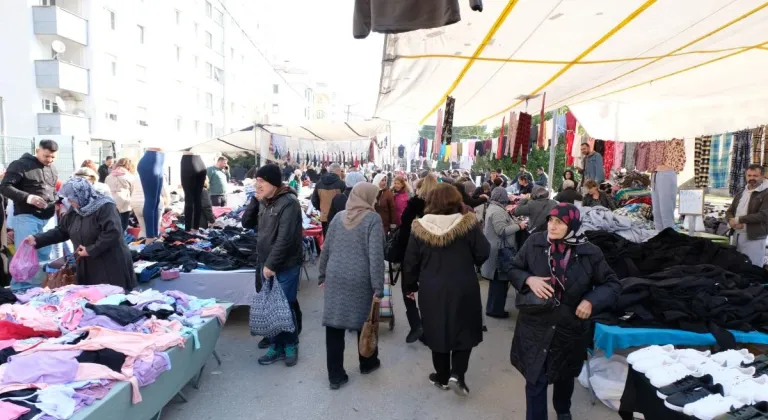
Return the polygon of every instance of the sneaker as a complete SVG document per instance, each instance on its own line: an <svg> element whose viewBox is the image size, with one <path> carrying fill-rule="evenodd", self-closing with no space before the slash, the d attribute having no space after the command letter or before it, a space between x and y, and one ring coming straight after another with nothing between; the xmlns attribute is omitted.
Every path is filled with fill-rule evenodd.
<svg viewBox="0 0 768 420"><path fill-rule="evenodd" d="M764 354L756 357L755 358L751 363L742 363L741 367L754 367L759 370L759 369L763 368L768 367L768 354Z"/></svg>
<svg viewBox="0 0 768 420"><path fill-rule="evenodd" d="M743 363L753 363L756 357L746 349L740 350L729 350L713 354L710 358L713 360L728 367L739 367Z"/></svg>
<svg viewBox="0 0 768 420"><path fill-rule="evenodd" d="M713 381L722 385L724 390L724 395L730 395L740 383L753 379L753 376L755 372L755 368L724 368L718 371L714 371L710 373L713 377Z"/></svg>
<svg viewBox="0 0 768 420"><path fill-rule="evenodd" d="M690 375L695 376L701 376L697 371L689 369L688 367L683 364L678 363L660 368L655 368L647 372L645 376L649 379L652 385L656 388L661 388L671 384Z"/></svg>
<svg viewBox="0 0 768 420"><path fill-rule="evenodd" d="M442 390L449 390L448 384L444 384L439 382L437 373L432 373L429 375L429 379L430 383Z"/></svg>
<svg viewBox="0 0 768 420"><path fill-rule="evenodd" d="M407 336L406 341L406 343L410 344L415 342L421 338L423 334L423 329L420 327L416 329L412 329Z"/></svg>
<svg viewBox="0 0 768 420"><path fill-rule="evenodd" d="M378 359L375 363L365 368L360 367L360 373L364 375L369 374L377 370L381 367L381 363Z"/></svg>
<svg viewBox="0 0 768 420"><path fill-rule="evenodd" d="M740 408L745 405L738 400L730 397L725 397L719 394L712 394L697 401L684 406L683 413L689 416L693 416L700 419L712 419L731 410Z"/></svg>
<svg viewBox="0 0 768 420"><path fill-rule="evenodd" d="M717 384L710 385L706 385L701 387L691 389L671 395L665 400L664 405L672 410L679 412L683 411L684 406L695 402L710 395L718 394L722 395L723 390L721 385Z"/></svg>
<svg viewBox="0 0 768 420"><path fill-rule="evenodd" d="M270 339L266 337L263 338L263 339L258 342L258 348L261 349L268 349L271 345Z"/></svg>
<svg viewBox="0 0 768 420"><path fill-rule="evenodd" d="M329 386L331 390L337 390L341 388L344 385L348 383L349 379L348 375L345 375L340 381L336 382L331 382Z"/></svg>
<svg viewBox="0 0 768 420"><path fill-rule="evenodd" d="M271 346L265 355L258 359L258 363L261 365L270 365L278 361L283 360L286 358L285 352L281 350L278 350L275 346Z"/></svg>
<svg viewBox="0 0 768 420"><path fill-rule="evenodd" d="M455 375L451 375L451 376L448 382L448 386L459 396L469 396L469 390L464 381L460 379Z"/></svg>
<svg viewBox="0 0 768 420"><path fill-rule="evenodd" d="M761 402L756 404L739 408L733 408L729 411L714 418L714 420L740 420L761 419L768 418L768 402Z"/></svg>
<svg viewBox="0 0 768 420"><path fill-rule="evenodd" d="M285 345L285 364L290 367L296 365L298 361L298 347L295 345Z"/></svg>
<svg viewBox="0 0 768 420"><path fill-rule="evenodd" d="M639 350L634 351L627 356L627 361L630 365L634 365L634 363L645 358L658 357L665 354L668 354L675 350L673 345L663 345L665 346L652 345Z"/></svg>
<svg viewBox="0 0 768 420"><path fill-rule="evenodd" d="M696 377L692 375L688 375L688 376L662 388L658 389L657 394L658 397L664 400L671 395L701 387L707 385L713 385L713 379L711 375L705 375L700 377Z"/></svg>
<svg viewBox="0 0 768 420"><path fill-rule="evenodd" d="M768 376L763 375L757 378L749 378L743 381L733 384L729 384L727 396L735 398L746 404L752 404L761 401L768 401Z"/></svg>
<svg viewBox="0 0 768 420"><path fill-rule="evenodd" d="M672 355L664 355L664 356L652 358L643 359L638 361L632 365L633 369L641 373L645 374L654 369L660 368L663 369L670 365L678 363L677 357L675 357Z"/></svg>

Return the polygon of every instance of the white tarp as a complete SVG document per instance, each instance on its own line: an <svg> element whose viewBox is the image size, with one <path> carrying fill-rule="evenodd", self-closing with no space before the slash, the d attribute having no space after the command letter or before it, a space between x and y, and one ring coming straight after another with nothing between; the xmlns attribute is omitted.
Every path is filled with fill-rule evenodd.
<svg viewBox="0 0 768 420"><path fill-rule="evenodd" d="M435 125L437 108L444 107L446 94L456 98L454 125L500 125L502 117L514 111L540 112L541 96L526 102L518 96L546 94L546 110L568 105L593 137L623 141L638 141L687 137L741 129L768 122L768 1L752 0L485 0L483 13L472 12L462 1L462 22L446 27L387 36L376 116L393 121Z"/></svg>

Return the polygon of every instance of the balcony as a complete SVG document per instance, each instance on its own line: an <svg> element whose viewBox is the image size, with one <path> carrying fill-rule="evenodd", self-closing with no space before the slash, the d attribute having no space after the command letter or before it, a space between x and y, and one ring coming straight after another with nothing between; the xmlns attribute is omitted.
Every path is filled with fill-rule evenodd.
<svg viewBox="0 0 768 420"><path fill-rule="evenodd" d="M38 130L38 135L82 135L87 136L90 132L90 122L89 118L82 116L58 112L56 113L41 113L37 114Z"/></svg>
<svg viewBox="0 0 768 420"><path fill-rule="evenodd" d="M66 91L88 95L89 93L89 74L88 70L79 66L69 63L56 60L36 60L35 64L36 80L38 88L56 93L60 93Z"/></svg>
<svg viewBox="0 0 768 420"><path fill-rule="evenodd" d="M34 33L38 35L55 35L75 42L84 45L88 45L88 21L85 19L71 12L56 6L33 6Z"/></svg>

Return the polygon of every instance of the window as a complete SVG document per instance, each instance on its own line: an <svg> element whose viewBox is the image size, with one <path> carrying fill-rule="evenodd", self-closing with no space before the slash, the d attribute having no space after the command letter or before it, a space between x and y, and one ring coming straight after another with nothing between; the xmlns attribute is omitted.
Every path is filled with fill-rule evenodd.
<svg viewBox="0 0 768 420"><path fill-rule="evenodd" d="M148 126L147 119L147 109L144 107L138 107L136 112L137 118L137 124L140 126L146 127Z"/></svg>
<svg viewBox="0 0 768 420"><path fill-rule="evenodd" d="M219 126L216 126L214 130L214 135L215 137L219 137L223 135L224 134L224 130L223 127Z"/></svg>
<svg viewBox="0 0 768 420"><path fill-rule="evenodd" d="M193 30L195 37L196 38L197 38L199 31L199 26L197 22L194 22L193 25Z"/></svg>
<svg viewBox="0 0 768 420"><path fill-rule="evenodd" d="M208 78L213 78L213 67L211 63L207 62L206 62L204 71L205 71L204 75Z"/></svg>
<svg viewBox="0 0 768 420"><path fill-rule="evenodd" d="M219 110L223 112L225 108L225 102L223 96L219 101Z"/></svg>
<svg viewBox="0 0 768 420"><path fill-rule="evenodd" d="M42 109L49 112L53 111L53 103L51 100L47 99L42 99Z"/></svg>
<svg viewBox="0 0 768 420"><path fill-rule="evenodd" d="M279 92L279 85L277 84L273 84L273 94L278 94Z"/></svg>
<svg viewBox="0 0 768 420"><path fill-rule="evenodd" d="M212 9L213 11L212 5L210 2L206 1L205 6L205 13L207 17L212 17Z"/></svg>
<svg viewBox="0 0 768 420"><path fill-rule="evenodd" d="M136 65L136 78L138 81L145 82L146 80L146 67L140 65Z"/></svg>
<svg viewBox="0 0 768 420"><path fill-rule="evenodd" d="M241 64L244 64L245 62L245 57L243 53L241 56Z"/></svg>
<svg viewBox="0 0 768 420"><path fill-rule="evenodd" d="M210 123L206 123L206 127L205 136L208 138L212 138L213 136L213 125Z"/></svg>
<svg viewBox="0 0 768 420"><path fill-rule="evenodd" d="M109 24L109 28L114 31L116 28L116 16L114 11L107 9L105 9L107 13L107 17Z"/></svg>
<svg viewBox="0 0 768 420"><path fill-rule="evenodd" d="M56 6L56 0L41 0L41 6Z"/></svg>
<svg viewBox="0 0 768 420"><path fill-rule="evenodd" d="M195 120L194 123L194 133L195 135L199 135L199 128L200 122L199 120Z"/></svg>
<svg viewBox="0 0 768 420"><path fill-rule="evenodd" d="M145 38L144 27L140 25L137 25L137 32L138 40L140 44L144 44Z"/></svg>
<svg viewBox="0 0 768 420"><path fill-rule="evenodd" d="M181 23L181 13L179 10L175 10L175 19L176 25L180 25Z"/></svg>
<svg viewBox="0 0 768 420"><path fill-rule="evenodd" d="M230 112L233 116L236 112L236 107L234 102L233 101L230 105Z"/></svg>
<svg viewBox="0 0 768 420"><path fill-rule="evenodd" d="M119 107L118 102L112 100L108 100L106 104L106 108L105 117L108 120L116 122L118 118L118 109Z"/></svg>
<svg viewBox="0 0 768 420"><path fill-rule="evenodd" d="M181 116L177 116L175 119L175 124L176 132L181 132L182 130L182 118Z"/></svg>
<svg viewBox="0 0 768 420"><path fill-rule="evenodd" d="M213 79L221 84L224 84L224 71L221 69L214 67L213 70Z"/></svg>
<svg viewBox="0 0 768 420"><path fill-rule="evenodd" d="M195 105L199 105L201 101L200 94L200 90L199 88L195 88L194 90L195 94Z"/></svg>
<svg viewBox="0 0 768 420"><path fill-rule="evenodd" d="M218 24L223 26L223 13L220 11L216 9L213 9L213 20Z"/></svg>
<svg viewBox="0 0 768 420"><path fill-rule="evenodd" d="M235 58L235 49L233 48L232 47L230 52L231 54L230 56L233 61Z"/></svg>
<svg viewBox="0 0 768 420"><path fill-rule="evenodd" d="M176 61L179 62L181 62L181 47L178 45L176 45L175 48Z"/></svg>
<svg viewBox="0 0 768 420"><path fill-rule="evenodd" d="M199 58L198 56L194 56L193 59L194 68L196 69L199 68Z"/></svg>
<svg viewBox="0 0 768 420"><path fill-rule="evenodd" d="M116 77L117 75L117 65L116 61L117 59L114 55L108 54L106 54L107 65L111 76Z"/></svg>
<svg viewBox="0 0 768 420"><path fill-rule="evenodd" d="M317 119L323 119L325 118L325 114L323 110L317 110L316 113Z"/></svg>
<svg viewBox="0 0 768 420"><path fill-rule="evenodd" d="M213 43L212 39L212 35L211 33L206 31L205 34L205 43L206 47L211 48L212 48Z"/></svg>
<svg viewBox="0 0 768 420"><path fill-rule="evenodd" d="M205 105L204 105L206 109L212 109L213 107L213 95L210 93L205 93Z"/></svg>
<svg viewBox="0 0 768 420"><path fill-rule="evenodd" d="M273 104L272 107L272 113L275 114L279 113L279 105L277 104Z"/></svg>

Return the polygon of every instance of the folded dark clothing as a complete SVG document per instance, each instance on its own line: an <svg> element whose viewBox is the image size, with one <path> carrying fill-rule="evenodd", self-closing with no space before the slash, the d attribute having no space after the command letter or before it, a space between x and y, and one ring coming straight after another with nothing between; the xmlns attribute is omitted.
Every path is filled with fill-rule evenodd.
<svg viewBox="0 0 768 420"><path fill-rule="evenodd" d="M114 371L121 372L123 364L125 363L126 355L111 349L106 348L101 350L91 351L83 351L80 356L77 357L78 362L85 363L97 363L108 367Z"/></svg>
<svg viewBox="0 0 768 420"><path fill-rule="evenodd" d="M85 307L94 311L98 315L104 315L108 317L123 326L133 323L147 316L145 312L137 308L126 305L94 305L88 302Z"/></svg>

